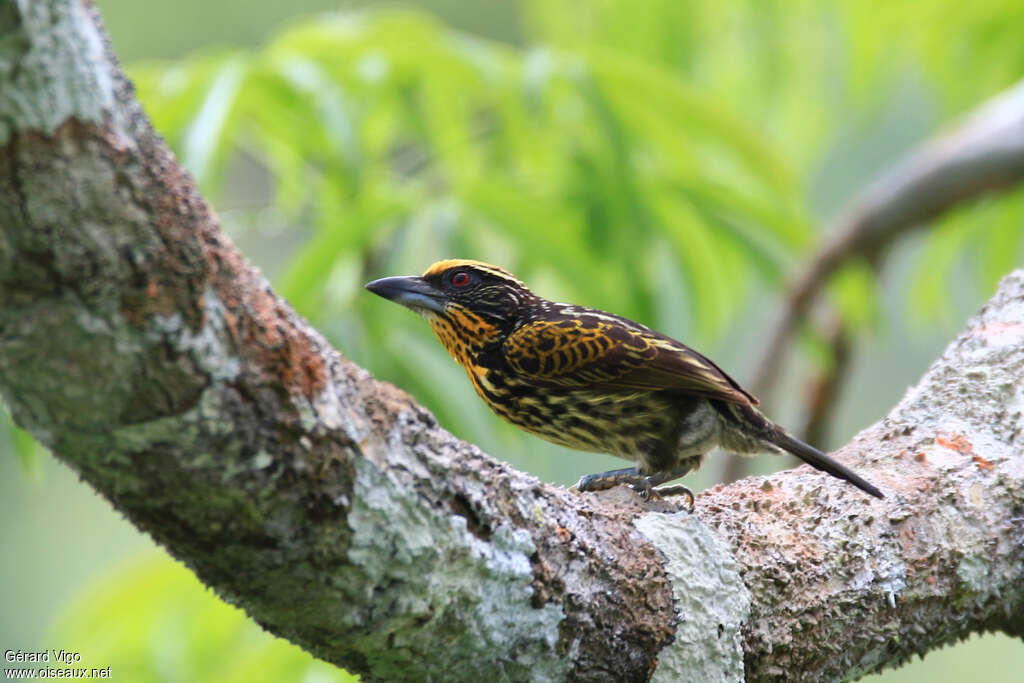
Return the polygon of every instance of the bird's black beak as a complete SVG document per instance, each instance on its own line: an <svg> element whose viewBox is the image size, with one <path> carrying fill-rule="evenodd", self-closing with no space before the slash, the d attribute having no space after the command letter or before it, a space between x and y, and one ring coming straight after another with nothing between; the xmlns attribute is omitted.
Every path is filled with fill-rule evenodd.
<svg viewBox="0 0 1024 683"><path fill-rule="evenodd" d="M382 278L365 284L366 289L384 298L395 302L414 310L421 310L425 309L439 313L443 313L447 299L446 295L419 276L398 276Z"/></svg>

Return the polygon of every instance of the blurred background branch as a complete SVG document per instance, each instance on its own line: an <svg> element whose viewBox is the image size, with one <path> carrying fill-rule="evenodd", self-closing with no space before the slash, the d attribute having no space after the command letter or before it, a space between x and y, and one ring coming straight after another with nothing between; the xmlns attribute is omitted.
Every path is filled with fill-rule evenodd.
<svg viewBox="0 0 1024 683"><path fill-rule="evenodd" d="M1024 179L1024 85L1023 81L978 108L960 126L920 146L878 177L856 197L827 231L824 240L785 295L782 313L769 335L752 386L754 394L769 399L789 350L793 333L835 273L849 262L862 259L880 262L896 241L914 229L928 227L934 219L964 203L971 202L1013 186Z"/></svg>
<svg viewBox="0 0 1024 683"><path fill-rule="evenodd" d="M852 263L870 263L875 280L891 249L912 230L933 227L935 219L965 203L974 202L1014 186L1024 178L1024 81L979 107L960 126L919 146L875 178L825 230L825 238L784 295L781 313L768 333L750 389L769 407L780 375L787 366L787 356L793 347L793 335L838 271ZM838 404L844 375L850 369L852 332L834 312L821 341L828 350L817 375L808 382L808 398L803 433L810 443L826 443L828 424ZM749 474L749 460L730 453L722 462L722 481L734 481Z"/></svg>
<svg viewBox="0 0 1024 683"><path fill-rule="evenodd" d="M843 322L838 316L833 316L825 341L830 352L829 360L808 383L805 412L806 418L803 426L799 432L804 440L813 443L823 443L827 441L830 423L838 402L845 381L850 370L850 364L852 359L850 335Z"/></svg>

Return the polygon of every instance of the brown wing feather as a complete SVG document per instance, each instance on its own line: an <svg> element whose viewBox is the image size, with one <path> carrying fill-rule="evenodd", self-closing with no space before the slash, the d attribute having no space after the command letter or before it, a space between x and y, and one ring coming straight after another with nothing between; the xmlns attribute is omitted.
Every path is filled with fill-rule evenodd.
<svg viewBox="0 0 1024 683"><path fill-rule="evenodd" d="M641 326L601 313L530 322L510 334L503 346L505 359L520 377L538 385L552 386L647 390L674 389L739 404L756 404L757 400L710 360L679 342Z"/></svg>

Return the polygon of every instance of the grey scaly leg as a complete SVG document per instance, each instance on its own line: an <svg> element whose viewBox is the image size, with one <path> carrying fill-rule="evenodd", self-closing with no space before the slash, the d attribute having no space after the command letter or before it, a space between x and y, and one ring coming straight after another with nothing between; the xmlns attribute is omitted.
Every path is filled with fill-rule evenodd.
<svg viewBox="0 0 1024 683"><path fill-rule="evenodd" d="M695 506L694 494L686 486L678 485L659 490L653 488L663 483L683 476L691 471L699 461L699 457L685 460L682 465L670 471L656 472L646 476L634 467L614 470L582 477L575 487L581 491L593 491L604 490L619 485L627 485L637 491L644 500L676 495L685 495L689 497L691 511Z"/></svg>

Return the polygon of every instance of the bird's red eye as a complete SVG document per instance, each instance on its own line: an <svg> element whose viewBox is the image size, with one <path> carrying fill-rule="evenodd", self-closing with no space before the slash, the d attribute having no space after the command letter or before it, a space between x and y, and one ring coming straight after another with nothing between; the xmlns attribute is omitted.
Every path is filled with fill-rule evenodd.
<svg viewBox="0 0 1024 683"><path fill-rule="evenodd" d="M461 271L452 275L450 280L453 286L458 287L464 287L470 284L471 280L471 276L467 272Z"/></svg>

